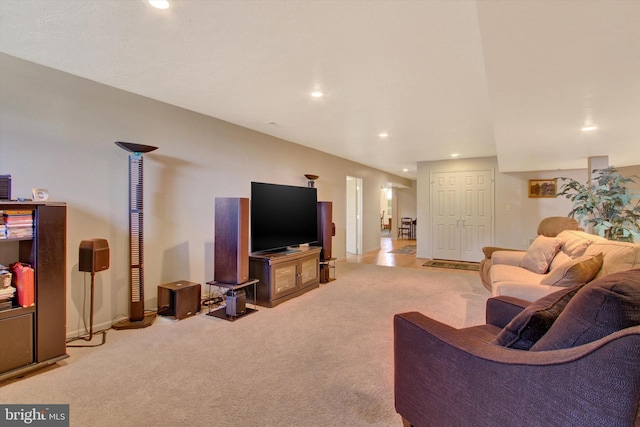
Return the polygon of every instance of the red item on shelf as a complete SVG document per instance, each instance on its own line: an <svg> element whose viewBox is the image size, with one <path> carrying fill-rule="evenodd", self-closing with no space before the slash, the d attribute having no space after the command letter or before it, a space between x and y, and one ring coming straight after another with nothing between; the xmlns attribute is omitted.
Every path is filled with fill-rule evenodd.
<svg viewBox="0 0 640 427"><path fill-rule="evenodd" d="M34 278L34 270L30 265L17 262L10 265L10 268L13 274L12 281L13 281L13 285L17 290L17 297L18 305L25 307L29 307L35 305Z"/></svg>

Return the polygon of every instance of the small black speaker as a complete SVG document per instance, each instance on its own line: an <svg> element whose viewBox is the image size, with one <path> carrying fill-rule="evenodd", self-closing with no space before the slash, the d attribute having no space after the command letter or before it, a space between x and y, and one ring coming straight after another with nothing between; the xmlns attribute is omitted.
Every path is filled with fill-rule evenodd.
<svg viewBox="0 0 640 427"><path fill-rule="evenodd" d="M97 272L109 269L109 247L106 239L94 238L95 239L84 240L80 243L79 252L79 271L88 272Z"/></svg>
<svg viewBox="0 0 640 427"><path fill-rule="evenodd" d="M0 200L11 200L11 175L0 175Z"/></svg>

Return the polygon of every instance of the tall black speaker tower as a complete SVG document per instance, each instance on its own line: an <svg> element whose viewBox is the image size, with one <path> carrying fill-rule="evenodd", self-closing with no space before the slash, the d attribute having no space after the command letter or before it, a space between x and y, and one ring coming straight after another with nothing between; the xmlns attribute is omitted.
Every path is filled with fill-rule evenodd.
<svg viewBox="0 0 640 427"><path fill-rule="evenodd" d="M335 234L335 227L332 221L332 202L326 201L319 201L317 204L318 230L318 245L322 247L322 249L319 260L324 261L332 259L332 238Z"/></svg>
<svg viewBox="0 0 640 427"><path fill-rule="evenodd" d="M248 252L249 242L249 214L250 204L248 198L215 198L215 217L214 254L214 280L218 282L237 284L247 282L249 274L249 256Z"/></svg>

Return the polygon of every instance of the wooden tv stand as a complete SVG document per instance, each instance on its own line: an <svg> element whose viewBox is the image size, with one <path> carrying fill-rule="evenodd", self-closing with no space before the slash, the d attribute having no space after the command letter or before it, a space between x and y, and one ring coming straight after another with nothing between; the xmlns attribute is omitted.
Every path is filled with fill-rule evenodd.
<svg viewBox="0 0 640 427"><path fill-rule="evenodd" d="M319 258L322 247L296 247L287 251L272 253L251 253L249 259L249 276L257 279L261 282L257 289L257 304L266 307L272 307L303 294L308 291L319 287L320 278L319 267Z"/></svg>

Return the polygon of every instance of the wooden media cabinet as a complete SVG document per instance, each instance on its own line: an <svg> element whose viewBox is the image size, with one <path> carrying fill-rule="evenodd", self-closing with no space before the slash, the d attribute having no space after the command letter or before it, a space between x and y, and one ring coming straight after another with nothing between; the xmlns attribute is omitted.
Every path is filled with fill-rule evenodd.
<svg viewBox="0 0 640 427"><path fill-rule="evenodd" d="M272 307L303 294L308 291L319 287L320 279L319 262L321 247L305 247L293 248L287 251L263 254L259 253L252 253L249 258L249 276L258 279L260 283L257 289L256 304L267 307Z"/></svg>

